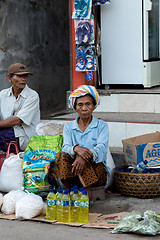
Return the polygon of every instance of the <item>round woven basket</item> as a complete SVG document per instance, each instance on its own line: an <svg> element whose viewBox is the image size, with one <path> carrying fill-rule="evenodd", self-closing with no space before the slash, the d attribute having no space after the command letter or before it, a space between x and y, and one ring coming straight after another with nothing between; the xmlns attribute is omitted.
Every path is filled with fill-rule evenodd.
<svg viewBox="0 0 160 240"><path fill-rule="evenodd" d="M134 173L120 172L116 170L115 169L114 176L114 181L116 190L123 195L128 196L142 198L154 198L160 196L160 173Z"/></svg>

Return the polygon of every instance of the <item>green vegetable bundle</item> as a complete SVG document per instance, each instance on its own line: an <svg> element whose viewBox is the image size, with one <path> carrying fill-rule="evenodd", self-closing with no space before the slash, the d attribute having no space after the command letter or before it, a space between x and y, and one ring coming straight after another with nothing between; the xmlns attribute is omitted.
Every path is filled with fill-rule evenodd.
<svg viewBox="0 0 160 240"><path fill-rule="evenodd" d="M147 212L141 213L143 212L133 211L121 217L121 219L120 223L116 226L112 232L112 233L125 232L131 232L139 234L148 235L156 235L159 230L160 232L160 214L150 210L145 211Z"/></svg>

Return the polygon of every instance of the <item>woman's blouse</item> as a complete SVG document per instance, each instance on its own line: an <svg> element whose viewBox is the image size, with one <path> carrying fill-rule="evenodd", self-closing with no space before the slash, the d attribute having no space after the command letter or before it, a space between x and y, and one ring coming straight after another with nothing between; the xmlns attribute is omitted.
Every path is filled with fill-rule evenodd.
<svg viewBox="0 0 160 240"><path fill-rule="evenodd" d="M77 122L78 118L77 119L66 124L65 125L63 131L63 135L64 139L63 144L62 151L67 152L73 159L75 156L75 154L73 150L74 146L78 144L79 146L88 148L93 154L93 162L98 163L102 162L105 166L107 170L107 153L109 137L109 132L107 123L102 120L92 117L92 120L84 132L80 129Z"/></svg>

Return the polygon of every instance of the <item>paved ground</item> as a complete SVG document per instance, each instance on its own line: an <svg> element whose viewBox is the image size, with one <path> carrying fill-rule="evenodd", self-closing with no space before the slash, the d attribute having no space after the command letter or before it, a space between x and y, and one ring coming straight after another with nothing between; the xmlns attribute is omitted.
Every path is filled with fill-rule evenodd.
<svg viewBox="0 0 160 240"><path fill-rule="evenodd" d="M0 219L0 239L11 240L39 240L41 239L46 240L50 239L57 240L89 240L87 239L96 240L104 240L106 239L115 240L119 239L120 240L144 239L145 238L148 240L153 239L153 237L143 236L138 235L134 234L112 234L109 229L96 229L92 228L72 227L67 226L63 225L54 225L46 223L37 222L31 221L25 221L13 220L15 221L8 220L4 220ZM102 213L103 214L114 213L126 211L139 210L139 211L152 210L160 212L160 198L148 199L142 199L126 197L112 193L108 193L105 200L101 201L96 201L94 205L91 207L90 212ZM156 235L158 236L154 236L154 239L159 239L160 235Z"/></svg>
<svg viewBox="0 0 160 240"><path fill-rule="evenodd" d="M96 229L82 228L63 226L58 226L47 224L38 223L30 222L23 222L4 220L0 220L0 224L1 240L47 240L51 239L56 240L89 240L87 239L96 240L115 240L120 239L124 240L141 239L147 238L147 240L149 240L153 239L153 237L147 237L135 235L127 234L112 234L108 232L110 231L103 229ZM159 238L158 234L154 239L159 239Z"/></svg>
<svg viewBox="0 0 160 240"><path fill-rule="evenodd" d="M126 197L115 193L109 193L107 194L106 195L106 199L101 201L95 201L94 205L91 207L90 212L94 212L98 213L107 214L121 212L125 212L123 211L129 212L133 210L144 211L149 210L153 210L159 212L160 212L160 197L151 199L143 199L130 197Z"/></svg>
<svg viewBox="0 0 160 240"><path fill-rule="evenodd" d="M159 235L152 237L129 234L113 234L109 233L109 230L105 229L95 229L85 228L71 227L59 225L55 225L40 223L38 223L23 221L22 222L5 220L0 220L0 232L1 240L47 240L51 239L56 240L107 240L123 240L144 239L151 240L155 239L155 240L160 238L160 236Z"/></svg>

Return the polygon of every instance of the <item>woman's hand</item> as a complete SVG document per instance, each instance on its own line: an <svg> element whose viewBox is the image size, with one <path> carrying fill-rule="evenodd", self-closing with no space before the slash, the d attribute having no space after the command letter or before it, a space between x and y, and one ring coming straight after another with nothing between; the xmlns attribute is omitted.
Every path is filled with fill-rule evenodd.
<svg viewBox="0 0 160 240"><path fill-rule="evenodd" d="M81 174L84 167L86 163L86 162L82 157L78 156L75 160L73 164L72 165L72 172L74 175L78 175Z"/></svg>
<svg viewBox="0 0 160 240"><path fill-rule="evenodd" d="M75 146L74 149L74 151L77 155L81 157L86 161L88 161L92 159L93 158L93 154L88 148L77 146Z"/></svg>

